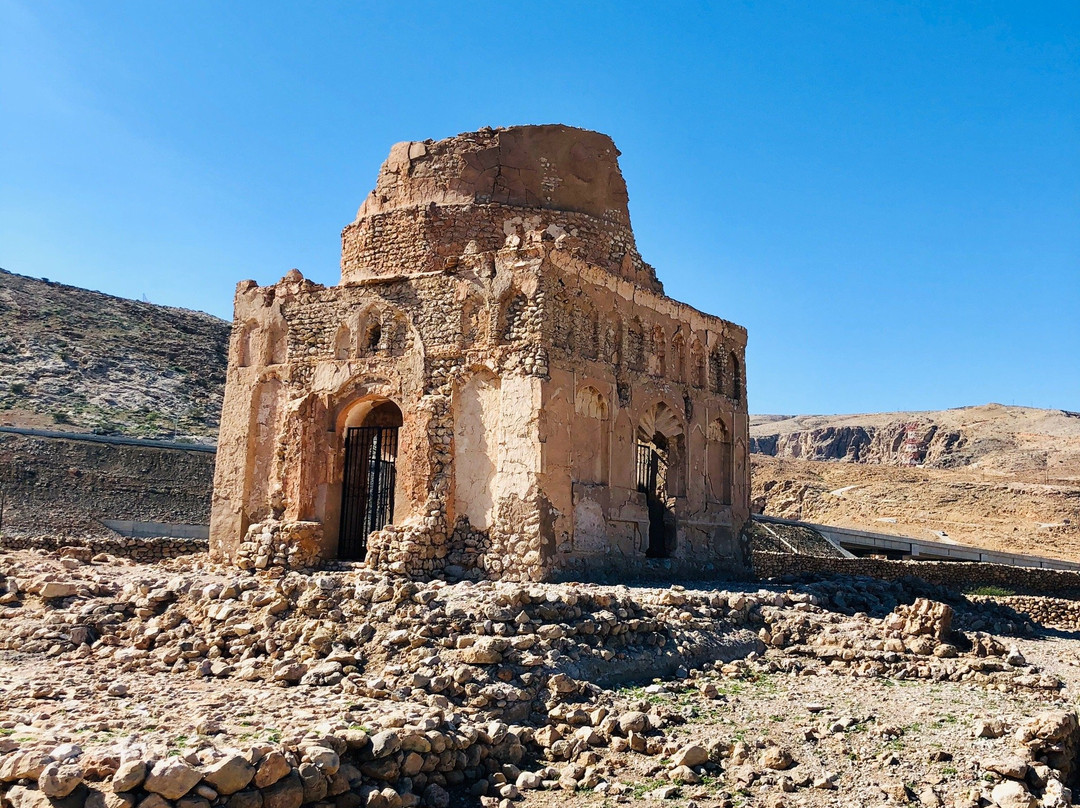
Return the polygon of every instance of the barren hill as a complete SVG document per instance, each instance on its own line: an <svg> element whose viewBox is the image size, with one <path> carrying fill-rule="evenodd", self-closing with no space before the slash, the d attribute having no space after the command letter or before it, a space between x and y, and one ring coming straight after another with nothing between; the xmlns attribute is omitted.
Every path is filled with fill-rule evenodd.
<svg viewBox="0 0 1080 808"><path fill-rule="evenodd" d="M1059 410L1046 410L990 404L942 411L830 416L753 416L751 423L754 509L770 515L985 547L1080 560L1080 414Z"/></svg>
<svg viewBox="0 0 1080 808"><path fill-rule="evenodd" d="M0 270L0 424L208 442L216 441L224 383L230 324L205 313L129 300L58 283L35 279Z"/></svg>
<svg viewBox="0 0 1080 808"><path fill-rule="evenodd" d="M776 457L809 460L839 460L853 462L900 465L905 455L905 438L914 437L912 459L921 465L938 468L977 467L988 471L1046 473L1049 477L1075 475L1080 467L1080 413L991 404L937 411L824 416L751 416L751 451Z"/></svg>

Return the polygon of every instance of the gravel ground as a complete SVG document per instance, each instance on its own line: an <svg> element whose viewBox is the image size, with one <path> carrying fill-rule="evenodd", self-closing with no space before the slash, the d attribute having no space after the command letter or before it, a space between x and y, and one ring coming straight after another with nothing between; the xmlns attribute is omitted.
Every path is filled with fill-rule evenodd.
<svg viewBox="0 0 1080 808"><path fill-rule="evenodd" d="M1016 755L1015 731L1041 712L1072 708L1080 691L1080 634L1028 626L1029 636L999 638L1024 659L1020 679L1007 672L981 681L935 681L941 671L926 678L898 678L895 665L872 675L805 654L815 638L785 648L760 644L744 660L710 663L655 679L661 647L622 651L607 661L600 654L606 645L552 646L569 670L601 670L604 664L641 667L636 683L580 686L565 706L535 690L535 710L544 703L551 726L577 725L565 710L643 711L662 728L645 753L631 751L618 733L577 751L572 759L522 761L520 768L551 766L552 787L514 795L521 805L602 805L664 800L673 805L854 806L904 804L978 806L1004 778L987 769L986 760ZM391 645L407 617L399 604L382 625L372 601L374 632L362 686L349 687L349 678L331 686L265 678L242 679L237 664L219 677L207 674L207 663L168 667L130 653L143 636L129 629L163 617L128 614L111 647L69 646L32 638L0 652L0 753L72 743L84 749L137 749L146 757L206 755L225 748L246 750L295 749L314 738L359 728L401 726L423 715L482 721L496 716L497 707L399 687L404 678L435 664L422 645ZM123 592L144 596L166 581L195 576L200 587L228 587L235 574L196 558L146 566L115 561L86 565L29 552L0 554L0 571L35 584L74 576L119 610ZM598 587L568 584L524 587L533 596L573 603L588 595L614 610L635 603L658 614L659 627L689 660L694 644L711 638L697 604L717 595L703 588ZM777 607L780 622L811 616L813 632L838 632L858 660L870 646L849 640L860 631L872 638L882 631L882 618L831 610L828 604ZM507 587L438 587L413 595L453 614L485 609L507 597ZM44 638L60 611L26 592L25 586L17 601L8 596L0 630L38 625ZM811 587L818 598L831 588L858 607L875 594L885 610L901 590L894 585L842 582ZM681 755L694 745L709 750L708 762L676 770ZM472 646L459 644L439 662L449 671ZM522 677L521 669L495 666L492 680ZM711 626L729 637L742 630L713 616ZM382 584L363 572L340 575L372 587ZM788 587L767 587L756 596L764 603ZM1017 685L1017 681L1057 680L1057 687ZM999 737L977 737L997 720ZM473 804L482 795L462 792L456 799ZM732 591L725 602L732 608L743 594ZM190 609L195 608L181 597L171 608ZM746 620L764 609L751 606ZM766 623L774 633L782 622Z"/></svg>

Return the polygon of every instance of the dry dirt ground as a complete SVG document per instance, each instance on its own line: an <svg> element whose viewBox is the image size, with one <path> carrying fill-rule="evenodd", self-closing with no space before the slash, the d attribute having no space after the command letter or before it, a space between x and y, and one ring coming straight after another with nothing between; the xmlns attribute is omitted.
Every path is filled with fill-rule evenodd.
<svg viewBox="0 0 1080 808"><path fill-rule="evenodd" d="M1005 551L1025 553L1080 561L1080 486L1074 478L1046 481L1041 471L986 470L979 468L912 468L827 461L781 459L755 454L752 458L752 495L755 511L780 517L933 540L941 540Z"/></svg>
<svg viewBox="0 0 1080 808"><path fill-rule="evenodd" d="M1065 601L1057 627L1040 626L1008 608L921 585L850 579L789 584L637 587L578 584L418 583L380 576L360 566L308 574L242 576L197 557L150 565L99 557L94 562L22 550L0 554L0 792L13 808L46 808L42 790L76 788L53 806L288 808L402 808L454 804L607 806L662 801L681 806L1066 805L1080 736L1073 708L1080 691L1080 609ZM195 771L185 791L163 798L149 779L117 787L117 769L134 764ZM208 773L230 761L272 784L231 794ZM18 762L36 754L69 760L17 777Z"/></svg>

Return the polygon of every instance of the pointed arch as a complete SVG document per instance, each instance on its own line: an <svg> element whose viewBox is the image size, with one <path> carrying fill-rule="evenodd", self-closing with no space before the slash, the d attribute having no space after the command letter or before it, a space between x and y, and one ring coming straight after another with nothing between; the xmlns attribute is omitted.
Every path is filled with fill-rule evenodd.
<svg viewBox="0 0 1080 808"><path fill-rule="evenodd" d="M722 504L729 506L732 502L732 491L734 476L734 453L731 431L721 417L709 423L707 452L708 488L711 495Z"/></svg>
<svg viewBox="0 0 1080 808"><path fill-rule="evenodd" d="M338 360L347 360L355 357L357 353L357 347L356 324L354 318L349 318L354 320L351 324L348 318L340 324L334 338L334 358Z"/></svg>
<svg viewBox="0 0 1080 808"><path fill-rule="evenodd" d="M635 431L635 478L637 490L644 494L648 513L648 540L645 554L651 557L669 557L675 552L677 535L674 507L677 498L685 495L686 438L681 420L676 412L664 402L659 402L644 412Z"/></svg>
<svg viewBox="0 0 1080 808"><path fill-rule="evenodd" d="M282 322L274 320L264 332L265 338L263 348L263 365L274 365L284 363L287 358L287 326Z"/></svg>
<svg viewBox="0 0 1080 808"><path fill-rule="evenodd" d="M575 482L608 485L610 444L609 410L605 397L594 387L586 385L579 389L575 397L575 411L579 418L577 422L581 428L575 432L572 449L572 478Z"/></svg>
<svg viewBox="0 0 1080 808"><path fill-rule="evenodd" d="M729 393L730 398L740 403L743 398L745 385L743 377L742 366L736 353L733 350L729 355L728 361L729 369L729 382L730 386Z"/></svg>
<svg viewBox="0 0 1080 808"><path fill-rule="evenodd" d="M709 355L709 384L711 392L721 395L726 394L724 372L724 364L723 355L720 348L714 348Z"/></svg>

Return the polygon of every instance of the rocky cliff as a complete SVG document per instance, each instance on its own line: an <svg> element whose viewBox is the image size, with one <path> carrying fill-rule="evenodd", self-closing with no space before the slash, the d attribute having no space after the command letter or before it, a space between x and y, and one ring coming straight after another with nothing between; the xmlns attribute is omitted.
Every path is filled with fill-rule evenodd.
<svg viewBox="0 0 1080 808"><path fill-rule="evenodd" d="M144 437L167 438L212 443L216 440L224 383L230 324L204 313L134 301L0 270L0 424Z"/></svg>
<svg viewBox="0 0 1080 808"><path fill-rule="evenodd" d="M992 404L941 411L887 413L837 416L752 416L750 431L752 452L787 459L895 465L923 465L936 468L975 466L1011 471L1035 471L1073 465L1080 459L1080 414L1059 410L1046 410Z"/></svg>

